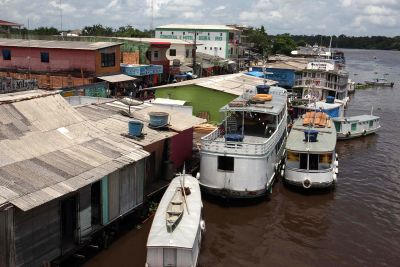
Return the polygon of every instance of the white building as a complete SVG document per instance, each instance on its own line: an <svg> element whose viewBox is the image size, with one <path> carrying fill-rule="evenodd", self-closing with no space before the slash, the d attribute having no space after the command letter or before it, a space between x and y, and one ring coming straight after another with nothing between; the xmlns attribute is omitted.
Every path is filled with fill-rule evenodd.
<svg viewBox="0 0 400 267"><path fill-rule="evenodd" d="M157 27L155 32L156 38L167 39L176 39L194 42L196 36L196 42L202 43L202 47L197 47L197 51L227 59L237 59L244 55L244 50L241 44L243 30L238 27L222 25L193 25L171 24Z"/></svg>

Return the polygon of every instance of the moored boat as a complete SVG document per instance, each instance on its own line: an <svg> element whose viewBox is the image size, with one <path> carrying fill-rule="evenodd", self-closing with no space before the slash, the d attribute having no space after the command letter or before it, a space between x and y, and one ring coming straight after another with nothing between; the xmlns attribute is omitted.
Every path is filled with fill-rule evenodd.
<svg viewBox="0 0 400 267"><path fill-rule="evenodd" d="M206 136L202 138L201 143L200 185L205 192L221 197L232 198L253 198L263 195L272 190L272 186L279 171L279 167L283 157L287 133L287 93L285 89L278 87L272 87L264 86L265 91L261 90L260 86L257 93L250 92L239 97L220 109L225 115L225 120L218 128Z"/></svg>
<svg viewBox="0 0 400 267"><path fill-rule="evenodd" d="M202 203L200 189L198 180L191 175L183 174L174 178L167 189L162 198L157 209L148 238L147 245L147 255L146 266L151 267L178 266L197 266L201 243L205 228L205 224L202 218Z"/></svg>
<svg viewBox="0 0 400 267"><path fill-rule="evenodd" d="M332 118L337 132L337 139L349 139L364 136L375 133L381 128L378 116L370 115L359 115L361 116L344 117Z"/></svg>
<svg viewBox="0 0 400 267"><path fill-rule="evenodd" d="M286 148L286 163L284 173L284 180L289 184L306 188L324 188L332 186L336 183L338 168L337 156L335 152L336 142L336 131L329 116L322 112L307 112L303 117L296 120L288 137Z"/></svg>
<svg viewBox="0 0 400 267"><path fill-rule="evenodd" d="M388 79L382 78L377 78L370 81L365 81L365 84L370 86L385 87L392 87L394 86L394 82L390 82L386 80Z"/></svg>

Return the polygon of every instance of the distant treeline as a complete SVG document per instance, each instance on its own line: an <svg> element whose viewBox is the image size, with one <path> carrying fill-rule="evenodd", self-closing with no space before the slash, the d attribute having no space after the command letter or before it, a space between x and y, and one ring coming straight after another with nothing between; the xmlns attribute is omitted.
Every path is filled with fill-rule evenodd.
<svg viewBox="0 0 400 267"><path fill-rule="evenodd" d="M259 51L265 50L276 42L281 43L271 50L278 50L273 52L286 52L285 50L291 49L293 45L302 46L307 44L312 45L316 44L328 47L329 45L331 36L317 35L300 35L282 34L273 36L267 34L263 26L260 28L252 28L244 33L248 36L251 41ZM374 49L385 50L400 50L400 36L393 37L377 36L366 36L360 37L352 36L341 35L337 36L332 36L332 48ZM116 28L96 24L91 26L85 26L82 30L81 35L86 36L103 36L126 37L142 37L142 38L154 36L154 30L139 30L130 25L123 26ZM24 35L30 34L35 35L59 35L60 31L53 27L41 27L31 30L24 28L20 31L14 28L11 32L16 34L20 33ZM282 46L288 48L280 51Z"/></svg>
<svg viewBox="0 0 400 267"><path fill-rule="evenodd" d="M352 36L341 35L337 36L332 36L332 48L342 48L365 49L392 50L400 50L400 36L393 37L377 36L364 36L360 37ZM331 36L315 35L311 36L303 35L290 35L292 39L297 43L295 44L302 46L306 44L312 45L316 44L328 47L329 45Z"/></svg>

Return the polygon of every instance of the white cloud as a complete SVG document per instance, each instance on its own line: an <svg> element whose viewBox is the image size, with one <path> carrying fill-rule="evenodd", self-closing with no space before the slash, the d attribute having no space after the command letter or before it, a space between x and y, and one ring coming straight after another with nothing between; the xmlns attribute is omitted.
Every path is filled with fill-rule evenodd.
<svg viewBox="0 0 400 267"><path fill-rule="evenodd" d="M119 0L62 0L61 6L63 13L63 29L73 29L100 23L105 26L116 27L129 24L139 29L149 29L152 16L154 20L154 26L174 23L197 24L223 24L231 23L251 25L257 27L264 25L270 34L287 32L301 34L318 34L375 35L399 35L400 21L400 0L341 0L337 1L327 0L255 0L251 1L235 0ZM55 27L60 27L60 0L0 0L0 5L4 11L1 19L27 24L29 18L31 28L42 26ZM151 7L153 1L153 14Z"/></svg>

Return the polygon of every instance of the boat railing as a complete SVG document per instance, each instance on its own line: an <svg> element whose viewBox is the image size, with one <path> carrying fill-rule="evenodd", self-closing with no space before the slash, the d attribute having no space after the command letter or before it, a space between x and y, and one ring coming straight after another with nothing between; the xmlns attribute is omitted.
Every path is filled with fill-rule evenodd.
<svg viewBox="0 0 400 267"><path fill-rule="evenodd" d="M333 168L332 167L327 169L314 170L310 170L294 168L289 168L287 165L287 169L291 171L299 172L304 173L328 173L333 171Z"/></svg>
<svg viewBox="0 0 400 267"><path fill-rule="evenodd" d="M336 90L343 90L347 87L347 83L334 82L323 78L302 77L295 80L294 86L305 87L312 86L326 88Z"/></svg>
<svg viewBox="0 0 400 267"><path fill-rule="evenodd" d="M268 153L273 150L280 137L285 130L286 132L286 126L282 124L286 124L286 119L282 119L279 125L277 130L273 132L271 136L265 137L265 141L261 143L250 143L246 142L246 137L243 142L235 141L226 141L224 138L224 133L218 128L206 136L202 137L201 146L201 150L214 153L223 153L251 155L264 155ZM286 118L286 116L283 117Z"/></svg>

